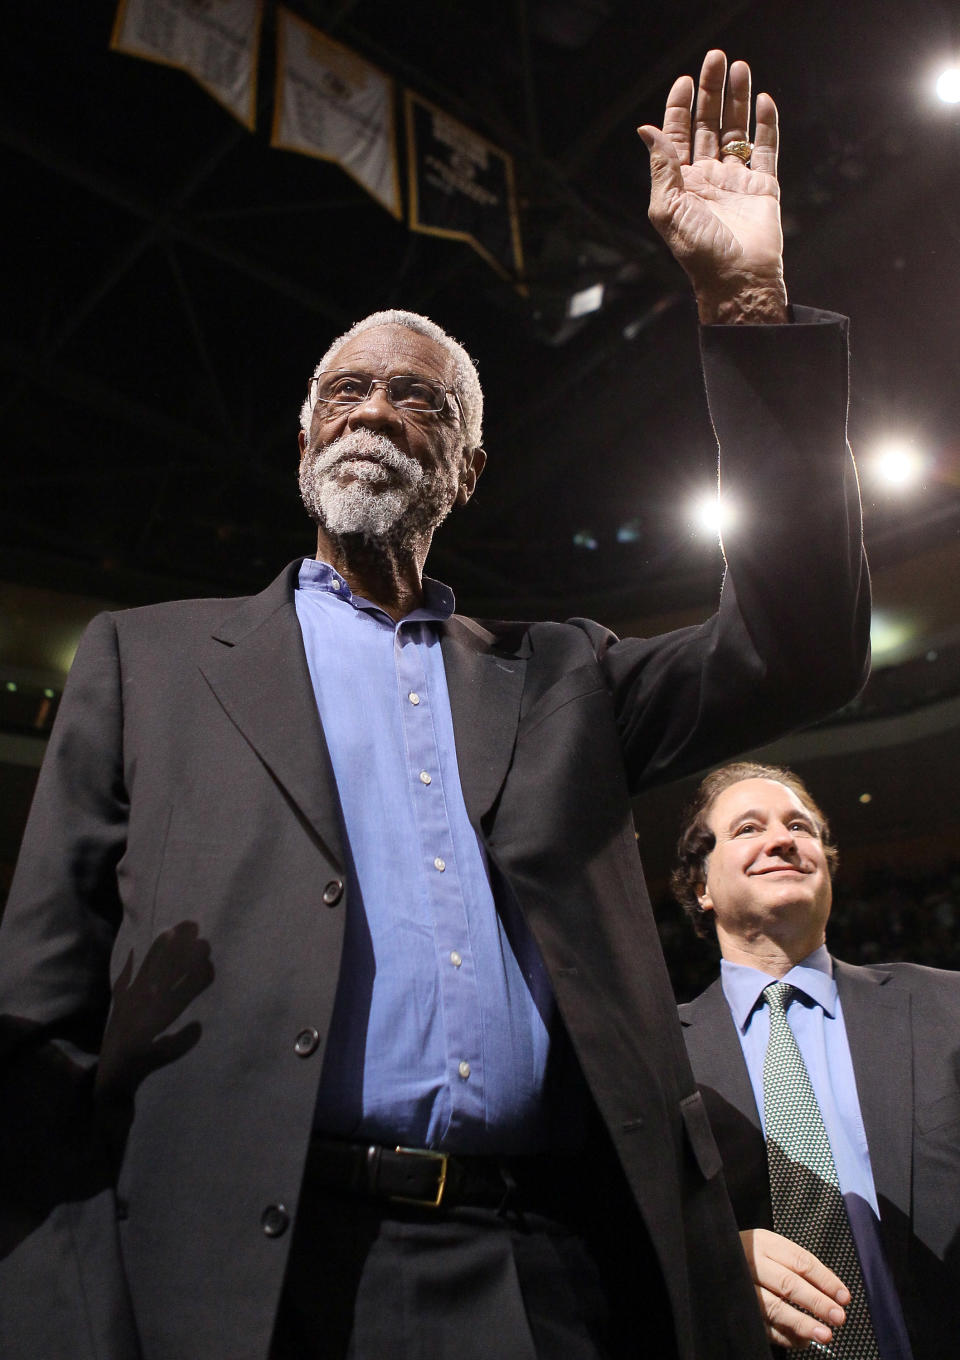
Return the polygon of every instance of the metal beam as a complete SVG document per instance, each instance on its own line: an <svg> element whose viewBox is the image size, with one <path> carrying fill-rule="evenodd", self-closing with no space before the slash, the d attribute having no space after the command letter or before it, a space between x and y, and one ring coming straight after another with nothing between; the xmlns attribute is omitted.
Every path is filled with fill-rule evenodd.
<svg viewBox="0 0 960 1360"><path fill-rule="evenodd" d="M109 177L94 171L61 154L54 146L7 125L0 125L0 145L37 162L52 173L127 212L134 217L153 224L148 236L153 241L160 235L160 227L167 238L179 240L201 253L261 284L279 295L296 301L304 308L326 318L342 330L354 319L326 296L310 289L302 278L292 279L219 242L197 226L197 219L173 207L159 214L155 204Z"/></svg>

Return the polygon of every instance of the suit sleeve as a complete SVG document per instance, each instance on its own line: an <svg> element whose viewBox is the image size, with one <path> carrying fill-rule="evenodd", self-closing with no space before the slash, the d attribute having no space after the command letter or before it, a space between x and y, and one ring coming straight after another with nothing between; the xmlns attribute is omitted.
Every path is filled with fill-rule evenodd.
<svg viewBox="0 0 960 1360"><path fill-rule="evenodd" d="M140 1354L120 1252L113 1187L116 1162L111 1137L94 1097L97 1062L110 1000L110 957L120 912L116 869L124 850L127 810L122 778L121 717L118 653L113 618L102 614L90 624L75 658L41 772L0 936L0 1353L70 1356L80 1360L127 1360Z"/></svg>
<svg viewBox="0 0 960 1360"><path fill-rule="evenodd" d="M118 653L113 619L101 614L91 623L80 644L63 697L38 782L0 936L0 1014L46 1029L67 1016L86 1017L102 1027L109 998L109 957L121 913L116 870L125 846L128 809L122 774L122 720Z"/></svg>
<svg viewBox="0 0 960 1360"><path fill-rule="evenodd" d="M116 869L124 847L127 808L122 779L119 671L114 625L109 616L101 614L89 627L78 650L41 772L0 935L0 1100L6 1116L0 1121L0 1158L8 1173L5 1213L12 1199L31 1204L39 1213L47 1202L78 1193L89 1176L103 1179L103 1149L94 1114L93 1089L97 1060L110 1000L110 956L120 913Z"/></svg>
<svg viewBox="0 0 960 1360"><path fill-rule="evenodd" d="M733 521L723 537L726 568L718 611L704 624L647 640L617 640L597 629L592 637L613 694L632 790L707 766L829 714L853 697L865 681L869 657L869 580L863 551L859 489L847 438L847 321L832 314L798 309L796 325L703 327L701 341L709 408L720 446L720 487Z"/></svg>

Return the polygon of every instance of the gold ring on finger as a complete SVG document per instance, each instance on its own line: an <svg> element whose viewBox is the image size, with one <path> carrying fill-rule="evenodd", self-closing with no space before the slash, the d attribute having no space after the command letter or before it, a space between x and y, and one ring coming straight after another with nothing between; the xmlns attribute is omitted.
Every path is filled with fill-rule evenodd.
<svg viewBox="0 0 960 1360"><path fill-rule="evenodd" d="M745 140L734 140L721 147L721 156L733 155L742 161L744 165L748 165L752 156L753 148L753 143Z"/></svg>

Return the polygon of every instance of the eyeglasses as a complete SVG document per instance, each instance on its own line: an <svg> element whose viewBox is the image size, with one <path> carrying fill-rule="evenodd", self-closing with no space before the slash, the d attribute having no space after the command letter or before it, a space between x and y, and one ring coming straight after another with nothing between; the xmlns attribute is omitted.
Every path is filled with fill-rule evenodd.
<svg viewBox="0 0 960 1360"><path fill-rule="evenodd" d="M459 396L453 388L419 375L396 375L386 379L377 379L368 374L351 370L323 370L309 381L310 398L332 405L354 406L365 402L376 387L383 387L391 404L398 409L422 413L436 413L445 409L447 394L454 397L462 422L466 425L466 419Z"/></svg>

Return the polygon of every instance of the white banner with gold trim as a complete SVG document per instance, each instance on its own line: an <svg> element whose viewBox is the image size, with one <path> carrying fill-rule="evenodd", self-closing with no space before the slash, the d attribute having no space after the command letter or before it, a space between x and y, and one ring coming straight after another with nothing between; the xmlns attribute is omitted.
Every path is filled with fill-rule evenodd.
<svg viewBox="0 0 960 1360"><path fill-rule="evenodd" d="M402 216L395 138L393 81L381 70L279 5L277 13L277 80L272 145L336 163L396 218Z"/></svg>
<svg viewBox="0 0 960 1360"><path fill-rule="evenodd" d="M257 70L262 11L261 0L120 0L111 38L110 48L185 71L251 131L255 127Z"/></svg>

